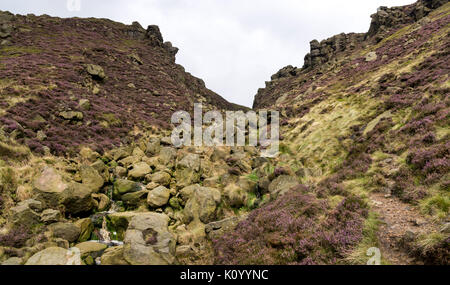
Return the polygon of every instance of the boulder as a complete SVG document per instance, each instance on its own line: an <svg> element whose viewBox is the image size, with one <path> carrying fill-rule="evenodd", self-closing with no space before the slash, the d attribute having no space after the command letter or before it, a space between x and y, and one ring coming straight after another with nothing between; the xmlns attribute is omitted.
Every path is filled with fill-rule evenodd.
<svg viewBox="0 0 450 285"><path fill-rule="evenodd" d="M72 223L68 223L58 222L60 223L50 224L49 228L55 238L61 238L70 242L71 243L77 241L80 236L81 232L79 227Z"/></svg>
<svg viewBox="0 0 450 285"><path fill-rule="evenodd" d="M220 221L212 222L206 225L205 230L207 237L211 240L215 240L219 238L225 234L225 233L233 231L239 223L240 222L246 218L246 216L239 217L235 216Z"/></svg>
<svg viewBox="0 0 450 285"><path fill-rule="evenodd" d="M157 208L161 207L167 204L169 200L170 196L170 190L164 186L160 186L153 190L148 193L147 202L150 207Z"/></svg>
<svg viewBox="0 0 450 285"><path fill-rule="evenodd" d="M163 214L151 213L144 213L136 216L132 219L126 232L124 242L125 242L123 255L126 261L132 265L167 265L174 264L175 260L175 251L176 239L168 230L169 217Z"/></svg>
<svg viewBox="0 0 450 285"><path fill-rule="evenodd" d="M80 264L79 256L72 256L68 250L63 248L57 247L50 247L39 252L29 258L25 265L67 265L71 258L78 259L74 264Z"/></svg>
<svg viewBox="0 0 450 285"><path fill-rule="evenodd" d="M207 223L211 222L215 219L216 215L216 207L220 204L221 200L221 194L219 190L213 188L201 187L197 187L193 189L193 192L187 202L184 209L184 222L187 224L195 220L199 220L203 223Z"/></svg>
<svg viewBox="0 0 450 285"><path fill-rule="evenodd" d="M200 170L200 158L198 154L187 154L184 158L177 163L177 169L190 169L197 172Z"/></svg>
<svg viewBox="0 0 450 285"><path fill-rule="evenodd" d="M180 169L176 170L174 174L176 181L176 185L178 189L180 189L196 183L200 183L201 174L197 172L193 169L187 168L183 169Z"/></svg>
<svg viewBox="0 0 450 285"><path fill-rule="evenodd" d="M42 222L46 224L50 224L58 222L61 218L61 214L60 211L52 209L47 209L43 211L40 217Z"/></svg>
<svg viewBox="0 0 450 285"><path fill-rule="evenodd" d="M59 204L62 199L64 191L68 188L68 184L63 180L62 176L53 168L47 167L43 171L33 182L33 190L36 195L36 199L42 202L46 208L56 208Z"/></svg>
<svg viewBox="0 0 450 285"><path fill-rule="evenodd" d="M171 175L164 171L159 171L150 176L151 182L164 186L169 186L169 185L171 181Z"/></svg>
<svg viewBox="0 0 450 285"><path fill-rule="evenodd" d="M104 181L103 177L99 174L97 170L90 166L85 165L81 167L80 172L82 183L94 192L98 192L103 186L105 181Z"/></svg>
<svg viewBox="0 0 450 285"><path fill-rule="evenodd" d="M74 224L79 228L80 232L78 239L79 242L84 242L90 240L92 233L94 230L94 225L91 219L89 218L85 218L77 221Z"/></svg>
<svg viewBox="0 0 450 285"><path fill-rule="evenodd" d="M141 190L142 190L142 185L133 181L128 180L124 179L118 179L114 184L114 194L119 196L123 195L127 193L137 192Z"/></svg>
<svg viewBox="0 0 450 285"><path fill-rule="evenodd" d="M86 66L86 70L88 74L92 76L93 78L102 80L105 79L106 76L104 70L101 66L92 64L87 64Z"/></svg>
<svg viewBox="0 0 450 285"><path fill-rule="evenodd" d="M170 168L174 166L177 153L177 152L174 148L170 147L163 147L160 152L159 160L161 164L162 164Z"/></svg>
<svg viewBox="0 0 450 285"><path fill-rule="evenodd" d="M23 261L22 258L16 257L12 257L2 262L1 265L8 265L13 266L18 265L22 265Z"/></svg>
<svg viewBox="0 0 450 285"><path fill-rule="evenodd" d="M93 199L97 202L97 210L100 212L106 211L109 207L111 203L109 197L104 194L92 194Z"/></svg>
<svg viewBox="0 0 450 285"><path fill-rule="evenodd" d="M100 257L107 248L108 246L104 244L96 242L83 242L74 246L79 249L81 254L81 258L84 259L89 256L90 256L94 259Z"/></svg>
<svg viewBox="0 0 450 285"><path fill-rule="evenodd" d="M146 154L151 155L158 155L161 149L161 142L159 138L152 138L147 145L146 150Z"/></svg>
<svg viewBox="0 0 450 285"><path fill-rule="evenodd" d="M118 246L116 247L112 247L105 250L101 257L101 265L129 265L129 264L125 259L123 255L124 251L124 246Z"/></svg>
<svg viewBox="0 0 450 285"><path fill-rule="evenodd" d="M365 57L365 61L367 62L371 62L377 60L378 57L376 52L369 52Z"/></svg>
<svg viewBox="0 0 450 285"><path fill-rule="evenodd" d="M20 203L16 206L12 208L11 207L11 211L12 223L17 226L25 226L26 228L30 228L40 222L40 216L35 210L34 211L30 205L38 201L34 200L28 200ZM40 201L38 205L41 205ZM34 202L29 202L32 201Z"/></svg>
<svg viewBox="0 0 450 285"><path fill-rule="evenodd" d="M142 202L143 204L149 193L149 191L147 190L141 190L141 191L130 193L128 193L122 196L121 199L125 204L125 205L135 207L135 206L139 206Z"/></svg>
<svg viewBox="0 0 450 285"><path fill-rule="evenodd" d="M143 178L148 174L152 172L152 170L148 164L144 162L139 162L134 164L133 163L132 169L128 171L128 176L134 179L139 179Z"/></svg>
<svg viewBox="0 0 450 285"><path fill-rule="evenodd" d="M59 115L60 117L66 120L76 121L80 121L83 120L84 116L82 112L76 111L62 111L64 112L60 112Z"/></svg>
<svg viewBox="0 0 450 285"><path fill-rule="evenodd" d="M88 111L91 107L90 101L87 99L80 99L78 105L78 107L86 111Z"/></svg>
<svg viewBox="0 0 450 285"><path fill-rule="evenodd" d="M69 186L64 193L63 200L63 204L65 208L66 213L74 214L78 214L90 212L94 208L95 204L94 200L91 195L93 190L89 188L82 184L74 182L69 184Z"/></svg>

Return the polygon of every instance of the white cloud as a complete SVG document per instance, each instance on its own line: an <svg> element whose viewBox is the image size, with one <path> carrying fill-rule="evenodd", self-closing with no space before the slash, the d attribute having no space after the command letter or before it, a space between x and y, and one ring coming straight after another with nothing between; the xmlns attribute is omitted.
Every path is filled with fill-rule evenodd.
<svg viewBox="0 0 450 285"><path fill-rule="evenodd" d="M251 106L257 89L264 86L264 81L269 80L271 75L288 64L301 66L305 55L309 49L309 41L316 39L320 40L342 32L367 32L370 22L370 14L374 13L379 6L393 6L409 4L415 0L346 0L340 1L328 0L112 0L82 1L81 11L76 13L68 11L66 7L66 0L1 0L0 9L22 14L31 13L65 17L75 16L80 17L95 17L108 18L128 24L136 20L144 26L155 24L159 25L165 40L170 41L180 49L176 61L185 66L186 70L205 81L208 87L232 102Z"/></svg>

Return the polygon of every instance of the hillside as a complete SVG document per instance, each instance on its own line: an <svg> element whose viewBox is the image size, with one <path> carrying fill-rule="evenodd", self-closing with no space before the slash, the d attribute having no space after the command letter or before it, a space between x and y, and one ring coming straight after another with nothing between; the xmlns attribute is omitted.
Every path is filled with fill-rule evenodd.
<svg viewBox="0 0 450 285"><path fill-rule="evenodd" d="M281 112L280 154L275 158L261 157L259 147L173 147L170 141L170 116L176 110L192 110L192 103L203 102L207 109L233 110L245 108L229 103L205 87L202 81L191 76L175 63L176 49L164 41L155 25L145 30L136 23L128 26L102 19L61 19L44 16L0 14L0 79L0 254L1 264L68 264L68 251L74 263L91 265L256 264L302 265L323 264L366 264L380 258L381 264L449 264L450 256L450 129L449 122L450 2L442 0L421 0L411 5L390 8L382 7L373 15L369 32L359 34L341 34L322 41L313 40L303 68L288 66L278 71L255 96L254 109L275 109Z"/></svg>
<svg viewBox="0 0 450 285"><path fill-rule="evenodd" d="M75 18L63 19L46 16L23 16L0 12L0 23L2 27L0 54L0 94L1 98L0 119L6 133L15 138L18 143L26 145L35 153L44 153L46 147L52 154L63 155L80 150L80 146L89 146L100 152L130 140L132 131L136 128L145 131L153 126L168 129L171 115L178 110L192 111L194 102L203 102L206 108L231 110L239 108L206 88L204 82L186 72L183 67L175 63L175 57L178 50L169 42L165 42L157 26L149 26L146 30L136 22L129 26L104 19L81 19Z"/></svg>

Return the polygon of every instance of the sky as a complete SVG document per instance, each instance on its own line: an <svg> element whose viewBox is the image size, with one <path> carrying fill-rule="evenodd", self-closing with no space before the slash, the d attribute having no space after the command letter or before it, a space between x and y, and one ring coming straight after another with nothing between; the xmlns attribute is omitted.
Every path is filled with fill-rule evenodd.
<svg viewBox="0 0 450 285"><path fill-rule="evenodd" d="M185 67L187 71L204 80L207 87L231 102L251 107L257 90L265 86L265 81L270 81L270 76L286 65L302 67L304 57L309 51L309 42L314 39L322 40L343 32L367 32L370 25L370 15L374 13L379 6L397 6L411 4L415 0L234 0L32 0L1 0L0 9L19 14L49 15L63 17L89 17L106 18L127 24L137 21L145 28L149 25L155 24L159 26L165 41L169 41L180 50L177 56L177 62Z"/></svg>

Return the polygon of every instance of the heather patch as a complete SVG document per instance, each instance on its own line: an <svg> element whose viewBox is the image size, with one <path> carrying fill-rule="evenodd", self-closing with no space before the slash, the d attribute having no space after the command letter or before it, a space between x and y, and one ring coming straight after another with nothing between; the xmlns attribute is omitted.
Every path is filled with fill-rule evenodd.
<svg viewBox="0 0 450 285"><path fill-rule="evenodd" d="M307 265L320 264L335 264L340 262L361 239L364 220L367 215L367 208L360 199L353 197L346 198L334 209L330 209L325 201L316 198L313 194L293 190L284 196L252 212L248 218L239 225L235 231L227 234L218 240L214 241L214 247L217 255L216 262L222 264L299 264Z"/></svg>

